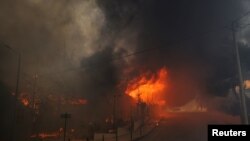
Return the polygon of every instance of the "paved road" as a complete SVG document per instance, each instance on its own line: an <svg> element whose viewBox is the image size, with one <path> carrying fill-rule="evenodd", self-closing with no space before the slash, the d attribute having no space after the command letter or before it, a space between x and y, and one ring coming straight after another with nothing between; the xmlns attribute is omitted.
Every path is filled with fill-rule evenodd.
<svg viewBox="0 0 250 141"><path fill-rule="evenodd" d="M158 127L153 130L150 134L141 139L141 141L207 141L207 124L235 124L239 123L239 117L228 116L223 114L215 113L181 113L177 114L174 114L169 117L164 118L160 123Z"/></svg>

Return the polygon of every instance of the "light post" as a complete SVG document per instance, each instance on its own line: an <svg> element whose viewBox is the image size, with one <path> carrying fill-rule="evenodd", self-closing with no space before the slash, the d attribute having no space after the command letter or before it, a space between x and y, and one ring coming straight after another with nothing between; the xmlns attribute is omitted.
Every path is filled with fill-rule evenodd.
<svg viewBox="0 0 250 141"><path fill-rule="evenodd" d="M66 137L67 125L67 121L70 117L71 119L71 114L70 114L66 112L66 113L61 114L61 118L65 119L64 120L64 132L63 141L66 141Z"/></svg>
<svg viewBox="0 0 250 141"><path fill-rule="evenodd" d="M117 122L117 114L116 116L117 106L116 108L117 104L117 96L118 95L114 94L114 98L113 101L114 99L113 103L114 101L113 106L113 127L115 131L115 141L118 141L118 137Z"/></svg>
<svg viewBox="0 0 250 141"><path fill-rule="evenodd" d="M241 64L239 52L239 47L237 41L236 35L237 31L236 29L236 25L238 22L238 20L232 22L232 29L233 39L235 51L237 64L237 68L239 77L239 85L240 91L239 89L240 99L241 115L242 124L247 124L249 123L248 120L247 108L246 103L245 92L244 92L245 90L243 86L244 84L243 76L242 73Z"/></svg>

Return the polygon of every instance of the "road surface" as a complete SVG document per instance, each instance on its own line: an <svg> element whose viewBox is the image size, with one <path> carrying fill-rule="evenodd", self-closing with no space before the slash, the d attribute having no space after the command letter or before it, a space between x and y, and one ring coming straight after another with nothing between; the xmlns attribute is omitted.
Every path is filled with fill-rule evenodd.
<svg viewBox="0 0 250 141"><path fill-rule="evenodd" d="M238 124L240 120L238 116L231 116L219 113L210 113L206 112L204 113L180 113L172 114L171 116L163 118L160 122L158 126L149 134L141 139L140 141L207 141L207 125L210 124Z"/></svg>

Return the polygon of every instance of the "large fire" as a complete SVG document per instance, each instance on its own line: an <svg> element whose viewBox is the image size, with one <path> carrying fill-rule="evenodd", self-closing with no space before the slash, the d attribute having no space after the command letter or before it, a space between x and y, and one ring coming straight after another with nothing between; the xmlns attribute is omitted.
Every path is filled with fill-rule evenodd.
<svg viewBox="0 0 250 141"><path fill-rule="evenodd" d="M165 67L161 69L155 74L151 73L146 73L142 74L138 77L129 81L125 93L134 98L135 99L140 100L147 103L151 103L160 105L164 105L165 104L164 95L165 94L168 87L167 80L167 71Z"/></svg>

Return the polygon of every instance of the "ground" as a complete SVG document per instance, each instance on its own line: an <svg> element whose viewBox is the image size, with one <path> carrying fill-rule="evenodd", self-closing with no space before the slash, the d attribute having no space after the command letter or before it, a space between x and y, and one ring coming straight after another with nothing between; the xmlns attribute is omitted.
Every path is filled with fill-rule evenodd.
<svg viewBox="0 0 250 141"><path fill-rule="evenodd" d="M239 116L231 116L216 112L204 112L200 113L175 113L169 114L160 121L159 126L158 126L149 134L140 140L143 141L207 141L207 125L210 124L236 124L240 123Z"/></svg>

